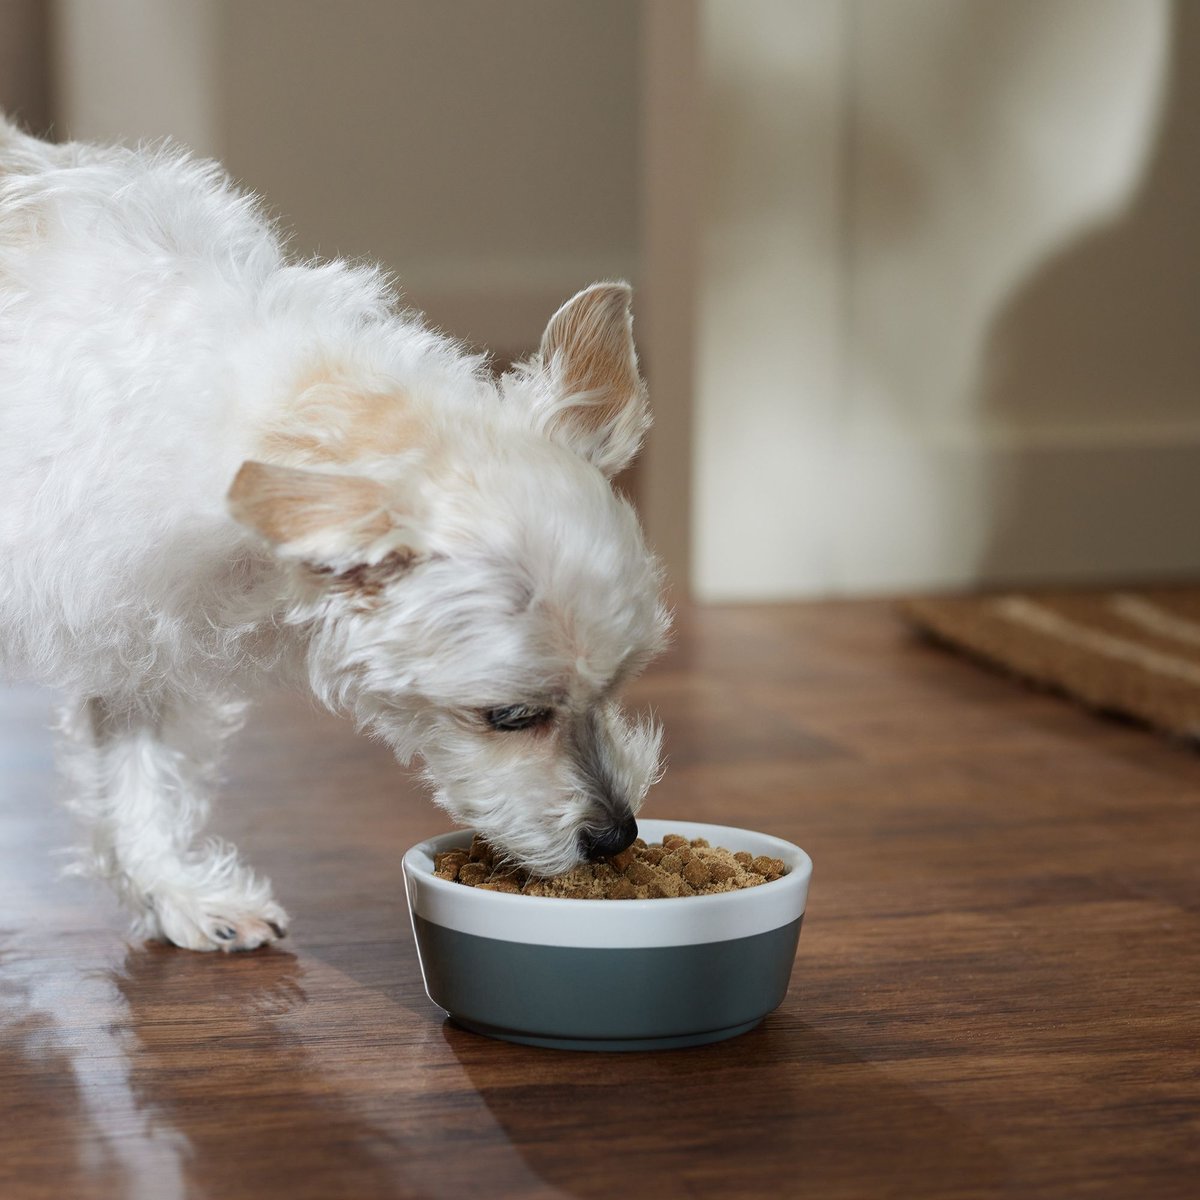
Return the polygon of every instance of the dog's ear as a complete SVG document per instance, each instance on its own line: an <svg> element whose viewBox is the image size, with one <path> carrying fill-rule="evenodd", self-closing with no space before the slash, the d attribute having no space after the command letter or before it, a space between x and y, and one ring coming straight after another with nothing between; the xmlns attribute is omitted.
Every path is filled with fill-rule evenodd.
<svg viewBox="0 0 1200 1200"><path fill-rule="evenodd" d="M305 562L326 572L344 572L385 562L395 564L398 555L411 561L416 553L411 530L394 512L396 497L386 485L365 477L296 469L249 460L242 465L226 497L231 516L267 540L281 557Z"/></svg>
<svg viewBox="0 0 1200 1200"><path fill-rule="evenodd" d="M554 314L547 326L540 345L540 362L552 399L549 411L543 414L545 432L576 451L611 478L635 457L650 422L645 386L640 377L632 334L631 289L627 283L596 283L575 295Z"/></svg>

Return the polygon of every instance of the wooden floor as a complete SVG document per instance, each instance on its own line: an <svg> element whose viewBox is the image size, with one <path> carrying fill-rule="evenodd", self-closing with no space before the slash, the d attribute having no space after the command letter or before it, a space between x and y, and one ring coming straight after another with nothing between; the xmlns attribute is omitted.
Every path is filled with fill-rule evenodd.
<svg viewBox="0 0 1200 1200"><path fill-rule="evenodd" d="M423 992L401 892L400 855L408 845L446 825L383 751L293 699L266 706L240 740L219 825L274 882L294 924L284 949L224 958L126 942L111 899L81 881L55 882L55 849L70 840L68 822L49 802L54 788L45 695L26 689L0 695L0 1198L18 1200L444 1197L1121 1197L1194 1197L1200 1155L1200 754L999 679L911 637L883 604L705 610L686 619L673 654L636 687L636 702L656 708L669 729L670 772L648 802L647 814L741 823L799 841L816 867L791 992L761 1028L724 1045L655 1054L593 1055L537 1050L489 1041L446 1025Z"/></svg>

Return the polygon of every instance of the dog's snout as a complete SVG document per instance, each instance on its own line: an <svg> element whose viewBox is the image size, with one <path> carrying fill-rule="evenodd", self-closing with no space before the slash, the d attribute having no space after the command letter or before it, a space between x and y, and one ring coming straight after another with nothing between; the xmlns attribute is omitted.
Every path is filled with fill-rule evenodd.
<svg viewBox="0 0 1200 1200"><path fill-rule="evenodd" d="M594 861L603 859L619 853L632 844L638 834L638 827L635 819L631 814L617 825L600 830L585 830L581 838L583 852L588 859Z"/></svg>

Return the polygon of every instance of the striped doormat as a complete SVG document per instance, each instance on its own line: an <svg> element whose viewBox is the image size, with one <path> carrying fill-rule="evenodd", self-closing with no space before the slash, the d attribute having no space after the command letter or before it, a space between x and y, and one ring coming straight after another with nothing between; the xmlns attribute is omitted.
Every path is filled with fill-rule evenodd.
<svg viewBox="0 0 1200 1200"><path fill-rule="evenodd" d="M1096 710L1119 713L1188 739L1200 739L1200 587L1097 591L1036 591L964 597L921 598L903 602L902 611L914 624L938 640L1037 683L1061 691Z"/></svg>

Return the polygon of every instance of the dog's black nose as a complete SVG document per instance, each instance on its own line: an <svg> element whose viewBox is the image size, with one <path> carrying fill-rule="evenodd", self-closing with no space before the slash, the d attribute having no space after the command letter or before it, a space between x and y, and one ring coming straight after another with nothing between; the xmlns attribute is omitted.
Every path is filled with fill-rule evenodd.
<svg viewBox="0 0 1200 1200"><path fill-rule="evenodd" d="M610 857L619 853L633 843L638 834L638 828L635 818L631 814L619 824L599 831L585 830L581 838L583 852L589 860L595 861Z"/></svg>

